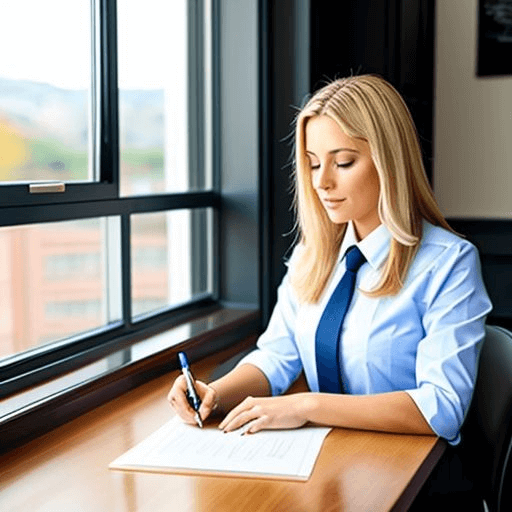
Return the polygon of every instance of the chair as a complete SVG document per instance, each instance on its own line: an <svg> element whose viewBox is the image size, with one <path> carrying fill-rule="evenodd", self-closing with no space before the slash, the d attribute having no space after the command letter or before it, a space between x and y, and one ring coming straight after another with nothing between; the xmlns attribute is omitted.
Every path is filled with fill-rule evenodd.
<svg viewBox="0 0 512 512"><path fill-rule="evenodd" d="M480 485L489 512L512 512L512 339L512 333L501 327L487 325L485 339L482 351L474 396L462 432L465 458L473 462L477 485Z"/></svg>

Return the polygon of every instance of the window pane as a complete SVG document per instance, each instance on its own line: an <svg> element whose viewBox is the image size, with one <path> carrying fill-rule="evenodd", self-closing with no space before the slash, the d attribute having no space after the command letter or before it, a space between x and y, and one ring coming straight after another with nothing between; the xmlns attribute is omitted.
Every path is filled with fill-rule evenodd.
<svg viewBox="0 0 512 512"><path fill-rule="evenodd" d="M188 27L193 6L197 3L186 0L146 0L143 10L138 0L118 0L118 69L119 91L120 161L120 185L121 195L143 195L167 192L179 192L210 188L205 176L204 165L196 163L198 150L193 152L193 162L190 157L190 144L196 144L193 139L195 121L190 122L190 112L199 109L201 104L190 88L197 87L197 80L190 80L189 63ZM199 103L192 105L188 102L191 97Z"/></svg>
<svg viewBox="0 0 512 512"><path fill-rule="evenodd" d="M99 327L120 318L120 291L112 290L107 295L107 282L120 282L120 278L110 275L119 273L120 249L116 255L112 251L108 254L107 233L113 233L120 223L118 218L104 218L9 228L1 228L0 233L0 323L0 357L8 356L48 342L55 341Z"/></svg>
<svg viewBox="0 0 512 512"><path fill-rule="evenodd" d="M0 182L57 180L61 181L92 180L92 160L89 149L91 142L91 6L89 0L18 0L3 3L0 19L0 46L3 50L0 54Z"/></svg>
<svg viewBox="0 0 512 512"><path fill-rule="evenodd" d="M211 271L212 267L212 213L210 209L200 209L196 210L180 210L164 213L140 214L131 216L132 300L132 317L171 306L176 306L203 295L212 293Z"/></svg>

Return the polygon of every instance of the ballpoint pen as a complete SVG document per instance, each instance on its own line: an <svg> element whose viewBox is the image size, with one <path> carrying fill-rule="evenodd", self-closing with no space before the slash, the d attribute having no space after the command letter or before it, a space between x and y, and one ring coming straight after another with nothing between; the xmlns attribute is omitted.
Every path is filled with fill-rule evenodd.
<svg viewBox="0 0 512 512"><path fill-rule="evenodd" d="M179 352L178 355L179 360L182 370L182 372L186 380L187 388L187 399L189 403L196 413L195 415L195 419L199 427L203 429L203 424L198 411L201 404L201 401L197 394L194 384L194 380L190 371L188 360L186 354L183 352Z"/></svg>

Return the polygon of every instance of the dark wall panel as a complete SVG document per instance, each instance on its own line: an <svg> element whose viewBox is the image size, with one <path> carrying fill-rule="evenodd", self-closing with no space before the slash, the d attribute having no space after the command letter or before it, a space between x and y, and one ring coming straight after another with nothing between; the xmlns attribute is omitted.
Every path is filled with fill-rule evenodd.
<svg viewBox="0 0 512 512"><path fill-rule="evenodd" d="M309 63L309 18L310 0L261 0L260 51L261 86L260 97L260 156L262 164L260 172L260 216L262 229L261 296L263 324L267 322L276 299L276 290L286 270L284 262L294 241L293 229L294 219L292 208L292 159L294 118L309 89L310 70Z"/></svg>
<svg viewBox="0 0 512 512"><path fill-rule="evenodd" d="M433 0L361 0L332 3L323 0L315 1L311 4L311 82L314 89L335 78L376 72L391 82L404 97L412 113L420 135L427 173L431 176L434 66L434 18L435 4Z"/></svg>

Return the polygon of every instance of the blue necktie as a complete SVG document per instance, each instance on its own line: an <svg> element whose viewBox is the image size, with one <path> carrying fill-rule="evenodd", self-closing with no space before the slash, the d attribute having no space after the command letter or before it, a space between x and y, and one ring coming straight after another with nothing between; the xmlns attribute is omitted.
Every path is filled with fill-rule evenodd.
<svg viewBox="0 0 512 512"><path fill-rule="evenodd" d="M319 391L323 392L338 393L342 392L342 386L340 374L339 345L342 324L352 298L355 287L356 275L360 267L366 260L357 246L351 246L346 254L346 271L329 300L320 320L316 333L316 357Z"/></svg>

